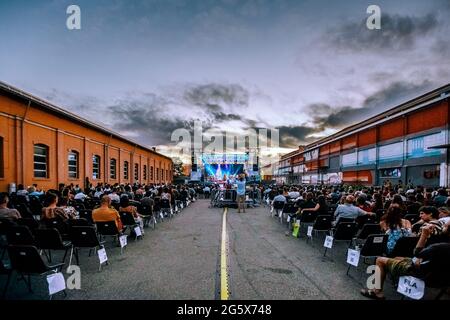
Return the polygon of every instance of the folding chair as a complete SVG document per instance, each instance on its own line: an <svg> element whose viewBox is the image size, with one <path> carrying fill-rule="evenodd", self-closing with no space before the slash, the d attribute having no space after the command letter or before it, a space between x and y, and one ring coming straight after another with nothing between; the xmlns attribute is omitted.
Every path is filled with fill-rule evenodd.
<svg viewBox="0 0 450 320"><path fill-rule="evenodd" d="M352 240L351 246L353 244L359 245L363 243L367 239L369 235L377 234L381 234L381 228L379 224L364 224L362 228Z"/></svg>
<svg viewBox="0 0 450 320"><path fill-rule="evenodd" d="M36 275L43 276L48 274L51 272L59 272L65 263L60 263L52 265L47 265L43 260L35 246L25 245L8 245L8 253L10 258L12 270L18 272L27 285L29 292L33 292L31 284L31 275ZM24 277L27 276L28 280ZM64 292L65 296L66 294L65 290Z"/></svg>
<svg viewBox="0 0 450 320"><path fill-rule="evenodd" d="M79 218L81 219L85 219L91 224L95 223L94 222L92 216L92 209L84 209L79 211Z"/></svg>
<svg viewBox="0 0 450 320"><path fill-rule="evenodd" d="M387 256L392 257L413 257L415 248L419 239L419 237L415 236L411 237L402 237L398 239L392 252Z"/></svg>
<svg viewBox="0 0 450 320"><path fill-rule="evenodd" d="M385 254L387 245L388 235L382 234L371 234L367 236L367 237L360 251L360 258L363 258L364 263L366 263L366 259L371 258L376 258ZM346 274L348 275L351 265L349 264Z"/></svg>
<svg viewBox="0 0 450 320"><path fill-rule="evenodd" d="M357 224L354 222L339 222L335 230L330 230L330 235L333 236L333 245L337 242L348 242L350 247L351 242L357 231ZM325 250L323 256L326 256L327 251L328 247L325 247Z"/></svg>
<svg viewBox="0 0 450 320"><path fill-rule="evenodd" d="M317 217L317 213L312 211L304 211L300 216L300 229L299 234L301 234L301 230L305 228L303 227L313 226L315 221Z"/></svg>
<svg viewBox="0 0 450 320"><path fill-rule="evenodd" d="M44 223L45 227L49 229L54 228L58 230L64 240L67 240L69 236L68 237L69 229L69 225L60 218L56 216L56 218L47 219L43 219L42 222Z"/></svg>
<svg viewBox="0 0 450 320"><path fill-rule="evenodd" d="M7 275L7 280L5 286L2 291L2 297L1 295L2 300L5 299L6 292L10 282L12 273L12 269L6 267L2 260L0 258L0 275Z"/></svg>
<svg viewBox="0 0 450 320"><path fill-rule="evenodd" d="M89 257L93 249L95 254L97 248L103 247L104 241L99 241L94 226L80 226L78 227L74 227L70 228L70 238L72 243L72 247L69 262L69 267L71 264L73 255L75 252L75 256L78 266L79 264L79 257L78 253L79 249L84 248L89 248ZM101 271L101 263L98 270Z"/></svg>
<svg viewBox="0 0 450 320"><path fill-rule="evenodd" d="M38 220L37 222L34 218L21 218L16 221L18 225L27 226L34 235L36 230L39 226Z"/></svg>
<svg viewBox="0 0 450 320"><path fill-rule="evenodd" d="M103 240L103 237L109 237L107 236L113 237L113 241L116 240L118 241L119 236L121 236L123 230L118 230L115 221L108 221L104 222L96 222L97 232L100 236L100 240Z"/></svg>
<svg viewBox="0 0 450 320"><path fill-rule="evenodd" d="M49 263L51 263L52 259L51 250L64 250L65 252L62 261L63 264L67 255L68 250L70 249L72 245L70 241L63 241L59 232L57 229L36 229L36 239L38 248L44 251L45 255L46 255ZM44 250L48 250L48 256L46 251Z"/></svg>
<svg viewBox="0 0 450 320"><path fill-rule="evenodd" d="M35 239L30 230L27 226L12 226L8 228L6 236L7 236L7 240L9 245L27 245L36 246L36 242Z"/></svg>
<svg viewBox="0 0 450 320"><path fill-rule="evenodd" d="M122 222L123 225L130 228L130 237L134 230L137 227L139 227L139 223L136 222L132 214L133 213L125 212L119 212L120 218ZM136 233L135 234L135 239L136 241L138 237Z"/></svg>
<svg viewBox="0 0 450 320"><path fill-rule="evenodd" d="M316 219L313 225L313 231L315 235L319 234L320 232L325 233L330 231L332 226L332 216L328 215L319 215ZM311 244L313 240L313 237L311 233L311 237L307 237L307 242L310 238L311 240Z"/></svg>

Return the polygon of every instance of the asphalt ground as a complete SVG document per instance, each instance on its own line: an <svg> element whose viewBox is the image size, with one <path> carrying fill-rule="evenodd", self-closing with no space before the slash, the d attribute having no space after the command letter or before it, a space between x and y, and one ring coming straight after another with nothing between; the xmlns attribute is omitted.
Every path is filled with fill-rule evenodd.
<svg viewBox="0 0 450 320"><path fill-rule="evenodd" d="M66 290L66 297L61 293L54 295L53 299L78 300L212 300L221 298L221 267L225 256L228 287L227 297L231 300L263 299L272 300L298 299L303 300L346 300L367 299L358 292L363 288L369 275L365 273L367 265L360 265L356 270L353 266L347 276L346 252L347 244L339 243L324 257L323 237L317 238L312 243L306 241L305 229L300 238L293 237L287 227L271 216L267 207L248 208L245 213L237 213L237 209L229 208L226 217L226 249L222 250L222 226L223 208L210 208L208 200L200 199L174 217L156 225L156 229L146 228L144 238L139 240L128 239L128 244L121 255L120 248L111 239L107 239L106 248L108 263L99 271L98 256L88 256L88 250L81 250L80 255L81 289ZM33 293L29 293L24 282L14 275L7 292L6 299L21 300L49 299L45 277L32 277ZM388 299L401 299L388 280L385 290ZM6 276L0 274L0 289L6 284ZM62 259L62 253L56 253L54 260ZM65 274L66 280L70 274Z"/></svg>

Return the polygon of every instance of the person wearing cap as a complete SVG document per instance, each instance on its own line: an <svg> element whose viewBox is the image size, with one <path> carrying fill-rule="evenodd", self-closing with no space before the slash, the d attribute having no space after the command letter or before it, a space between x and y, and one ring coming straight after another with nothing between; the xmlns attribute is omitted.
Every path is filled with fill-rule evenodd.
<svg viewBox="0 0 450 320"><path fill-rule="evenodd" d="M375 215L375 213L365 211L358 207L353 205L355 201L355 200L354 196L350 195L349 195L345 198L345 202L337 207L335 212L334 215L336 223L337 224L338 223L340 218L346 218L355 219L359 216L366 215Z"/></svg>

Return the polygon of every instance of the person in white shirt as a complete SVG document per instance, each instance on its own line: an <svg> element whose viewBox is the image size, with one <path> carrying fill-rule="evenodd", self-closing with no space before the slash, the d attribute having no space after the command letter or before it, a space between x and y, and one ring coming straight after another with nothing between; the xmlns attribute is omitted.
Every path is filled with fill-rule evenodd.
<svg viewBox="0 0 450 320"><path fill-rule="evenodd" d="M120 198L118 194L117 196L116 190L114 188L113 192L108 195L112 202L120 203L118 202L120 202Z"/></svg>
<svg viewBox="0 0 450 320"><path fill-rule="evenodd" d="M79 200L84 201L87 196L81 191L79 191L74 197L75 200Z"/></svg>

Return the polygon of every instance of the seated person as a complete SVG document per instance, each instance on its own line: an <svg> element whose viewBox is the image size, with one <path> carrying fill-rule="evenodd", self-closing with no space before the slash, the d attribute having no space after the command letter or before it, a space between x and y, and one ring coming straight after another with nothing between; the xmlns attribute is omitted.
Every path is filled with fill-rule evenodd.
<svg viewBox="0 0 450 320"><path fill-rule="evenodd" d="M422 227L429 225L434 225L433 232L433 236L439 235L443 231L444 223L438 220L439 216L439 212L437 208L433 206L424 206L419 209L420 220L412 225L412 232L420 235Z"/></svg>
<svg viewBox="0 0 450 320"><path fill-rule="evenodd" d="M388 235L387 248L387 253L390 254L393 250L398 240L402 237L411 235L411 223L407 220L401 218L402 214L402 210L398 206L392 205L382 217L380 223L381 231L386 233Z"/></svg>
<svg viewBox="0 0 450 320"><path fill-rule="evenodd" d="M43 220L47 219L60 218L64 221L68 220L69 219L76 219L76 215L72 212L67 212L61 207L57 207L58 199L57 195L56 195L52 193L48 193L46 196L46 200L47 206L42 209L42 214L41 219Z"/></svg>
<svg viewBox="0 0 450 320"><path fill-rule="evenodd" d="M121 222L119 213L113 208L111 208L111 199L108 195L104 195L101 199L101 203L99 208L93 210L92 215L93 221L96 222L100 222L115 221L117 227L119 231L122 231L123 227L122 222Z"/></svg>
<svg viewBox="0 0 450 320"><path fill-rule="evenodd" d="M362 289L360 294L373 299L381 300L385 299L383 291L383 287L387 272L397 279L401 276L411 275L418 277L423 277L427 274L440 270L448 270L450 267L450 243L443 242L434 244L424 249L430 236L434 231L435 226L431 225L427 225L422 228L420 237L415 249L413 258L405 257L397 257L393 258L379 257L376 260L376 268L375 272L379 281L379 287L372 289Z"/></svg>
<svg viewBox="0 0 450 320"><path fill-rule="evenodd" d="M120 212L124 212L131 213L135 221L139 224L141 231L142 234L144 234L143 221L142 217L138 212L136 207L131 205L130 204L129 197L125 194L121 196L119 211Z"/></svg>
<svg viewBox="0 0 450 320"><path fill-rule="evenodd" d="M5 193L1 193L0 196L0 218L6 218L10 220L16 220L20 218L22 217L17 209L12 209L8 208L9 196Z"/></svg>
<svg viewBox="0 0 450 320"><path fill-rule="evenodd" d="M345 203L340 205L338 205L334 214L336 224L338 223L340 218L346 218L355 219L359 216L366 215L375 215L375 213L365 211L358 207L353 205L353 204L355 200L353 196L349 195L345 197Z"/></svg>

